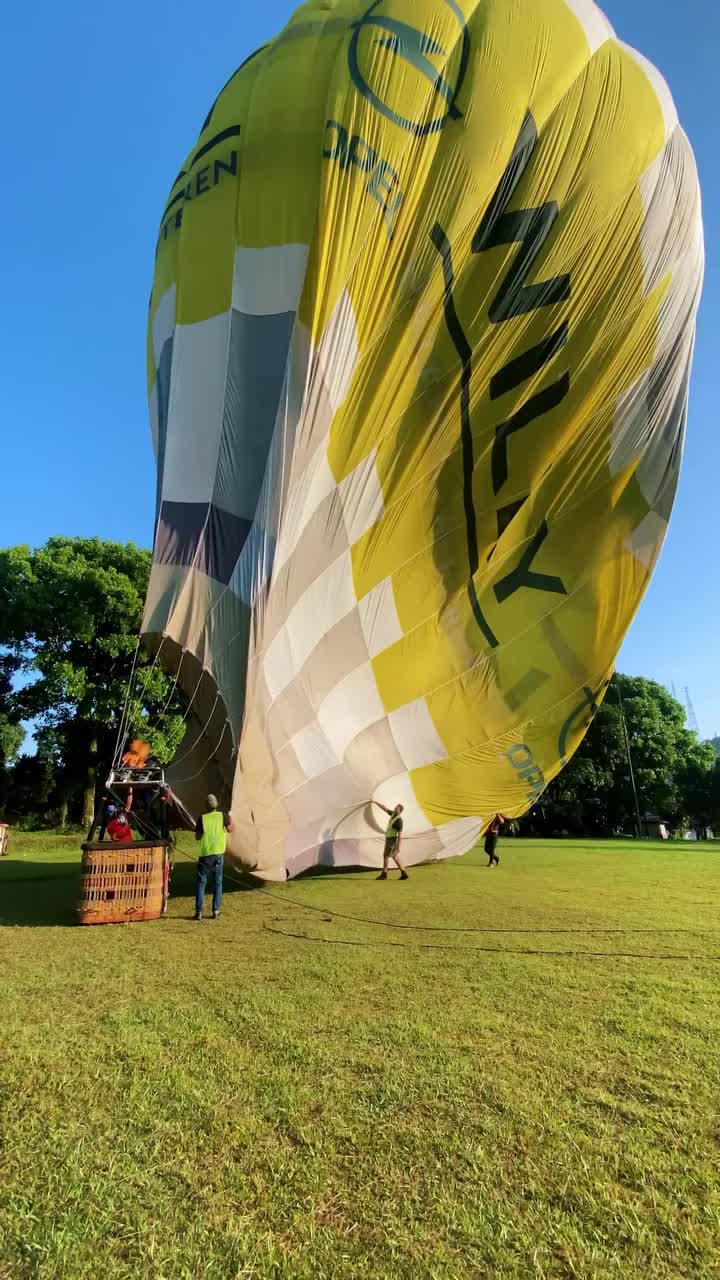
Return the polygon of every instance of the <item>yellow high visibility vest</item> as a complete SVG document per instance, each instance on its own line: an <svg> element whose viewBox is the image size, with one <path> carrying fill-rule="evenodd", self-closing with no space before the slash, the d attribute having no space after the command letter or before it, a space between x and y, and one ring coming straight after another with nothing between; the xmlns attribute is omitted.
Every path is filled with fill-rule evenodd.
<svg viewBox="0 0 720 1280"><path fill-rule="evenodd" d="M203 815L202 819L203 825L203 834L200 845L200 856L224 855L227 847L227 837L224 825L224 816L222 812L216 810Z"/></svg>

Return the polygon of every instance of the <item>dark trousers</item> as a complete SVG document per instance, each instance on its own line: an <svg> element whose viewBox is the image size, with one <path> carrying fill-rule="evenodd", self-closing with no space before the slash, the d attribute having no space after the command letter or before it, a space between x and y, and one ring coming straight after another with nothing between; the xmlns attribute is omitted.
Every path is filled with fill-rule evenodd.
<svg viewBox="0 0 720 1280"><path fill-rule="evenodd" d="M207 883L209 878L212 877L213 889L213 902L212 907L214 915L219 912L222 898L224 858L221 854L199 857L197 865L196 898L196 914L202 914Z"/></svg>
<svg viewBox="0 0 720 1280"><path fill-rule="evenodd" d="M484 847L489 859L489 866L493 863L499 864L499 858L496 853L497 839L498 839L496 835L486 835Z"/></svg>

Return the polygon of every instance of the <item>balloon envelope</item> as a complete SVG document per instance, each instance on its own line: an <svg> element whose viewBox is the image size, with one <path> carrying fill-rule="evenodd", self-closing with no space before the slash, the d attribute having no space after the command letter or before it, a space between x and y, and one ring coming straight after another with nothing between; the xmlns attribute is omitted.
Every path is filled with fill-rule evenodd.
<svg viewBox="0 0 720 1280"><path fill-rule="evenodd" d="M148 331L148 383L158 471L157 536L143 632L188 699L188 734L170 777L178 794L197 811L209 789L222 794L236 821L232 850L264 878L284 878L316 863L380 865L385 819L369 802L404 803L404 855L409 864L464 852L495 813L525 813L575 750L601 701L621 643L649 581L667 528L678 475L703 256L699 192L693 156L660 73L620 41L590 0L307 0L280 34L247 60L219 94L170 192L160 225Z"/></svg>

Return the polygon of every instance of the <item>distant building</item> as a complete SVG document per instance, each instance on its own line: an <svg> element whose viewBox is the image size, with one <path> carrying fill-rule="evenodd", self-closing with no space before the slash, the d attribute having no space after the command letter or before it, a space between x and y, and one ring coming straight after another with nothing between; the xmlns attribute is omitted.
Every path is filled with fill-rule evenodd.
<svg viewBox="0 0 720 1280"><path fill-rule="evenodd" d="M642 834L648 838L665 840L669 838L669 830L668 823L657 814L649 813L645 813L643 817L643 830Z"/></svg>

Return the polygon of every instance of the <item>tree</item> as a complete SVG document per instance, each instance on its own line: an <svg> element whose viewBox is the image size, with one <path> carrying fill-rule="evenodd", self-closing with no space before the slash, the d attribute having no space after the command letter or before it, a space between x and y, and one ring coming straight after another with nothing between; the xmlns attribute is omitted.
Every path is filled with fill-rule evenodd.
<svg viewBox="0 0 720 1280"><path fill-rule="evenodd" d="M12 712L18 718L36 720L41 729L53 730L67 785L83 788L82 822L89 824L95 809L98 761L110 764L133 666L151 562L150 554L131 543L125 545L93 539L54 537L35 551L20 545L0 552L0 642L17 670L35 674L36 680L11 694ZM157 758L166 763L174 754L184 731L180 709L167 675L140 650L137 657L136 679L128 705L128 730L148 740Z"/></svg>
<svg viewBox="0 0 720 1280"><path fill-rule="evenodd" d="M681 812L673 816L681 822L689 823L702 832L720 823L720 763L711 742L696 742L690 748L678 771L678 789L681 802Z"/></svg>
<svg viewBox="0 0 720 1280"><path fill-rule="evenodd" d="M12 679L15 668L10 655L2 655L0 659L0 812L4 812L9 789L9 771L15 760L22 744L25 735L12 701Z"/></svg>
<svg viewBox="0 0 720 1280"><path fill-rule="evenodd" d="M710 815L709 825L713 827L717 836L720 829L720 737L716 736L709 743L715 753L715 758L708 783L708 799L707 808Z"/></svg>
<svg viewBox="0 0 720 1280"><path fill-rule="evenodd" d="M685 710L660 684L642 677L615 676L581 746L565 769L548 788L530 822L547 830L609 834L633 830L637 827L633 775L641 815L651 812L679 827L686 820L708 826L712 803L713 749L685 727Z"/></svg>
<svg viewBox="0 0 720 1280"><path fill-rule="evenodd" d="M51 761L38 755L21 754L9 774L8 782L7 813L12 820L30 817L36 821L46 815L48 808L52 807L55 797L56 778Z"/></svg>
<svg viewBox="0 0 720 1280"><path fill-rule="evenodd" d="M24 738L24 732L19 722L12 695L13 678L17 669L17 664L10 654L0 654L0 759L4 763L11 764L15 758Z"/></svg>
<svg viewBox="0 0 720 1280"><path fill-rule="evenodd" d="M0 767L6 767L14 762L24 739L24 731L21 725L15 722L9 717L0 712Z"/></svg>

